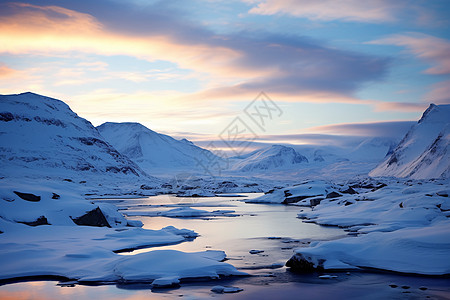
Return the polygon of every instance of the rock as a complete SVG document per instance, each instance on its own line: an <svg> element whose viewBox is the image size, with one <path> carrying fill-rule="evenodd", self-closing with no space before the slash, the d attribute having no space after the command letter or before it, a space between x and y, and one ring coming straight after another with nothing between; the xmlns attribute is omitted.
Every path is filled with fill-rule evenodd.
<svg viewBox="0 0 450 300"><path fill-rule="evenodd" d="M27 201L34 202L39 202L41 199L41 197L30 193L23 193L16 191L13 192L22 199Z"/></svg>
<svg viewBox="0 0 450 300"><path fill-rule="evenodd" d="M349 187L345 190L341 191L341 193L350 194L357 194L357 192L351 187Z"/></svg>
<svg viewBox="0 0 450 300"><path fill-rule="evenodd" d="M80 217L76 218L72 218L73 222L78 225L83 226L107 227L111 227L107 221L103 213L98 206L97 208L93 210L88 212L84 215Z"/></svg>
<svg viewBox="0 0 450 300"><path fill-rule="evenodd" d="M327 194L326 198L328 199L333 198L341 197L342 195L334 191L332 192L328 194Z"/></svg>
<svg viewBox="0 0 450 300"><path fill-rule="evenodd" d="M177 276L168 276L170 277L166 277L155 279L151 284L153 288L160 288L175 287L179 286L180 282L179 277Z"/></svg>
<svg viewBox="0 0 450 300"><path fill-rule="evenodd" d="M52 199L60 199L60 195L56 194L57 193L52 193Z"/></svg>
<svg viewBox="0 0 450 300"><path fill-rule="evenodd" d="M250 254L255 254L262 253L265 251L261 250L253 250L255 249L249 251Z"/></svg>
<svg viewBox="0 0 450 300"><path fill-rule="evenodd" d="M323 199L324 198L312 198L314 199L310 199L310 205L311 207L319 205L320 203Z"/></svg>
<svg viewBox="0 0 450 300"><path fill-rule="evenodd" d="M217 285L219 286L215 286L210 290L216 293L236 293L242 291L243 291L243 289L236 287L229 287L221 286Z"/></svg>
<svg viewBox="0 0 450 300"><path fill-rule="evenodd" d="M422 286L418 288L421 290L424 291L428 289L427 287Z"/></svg>
<svg viewBox="0 0 450 300"><path fill-rule="evenodd" d="M321 279L331 279L336 278L339 276L331 275L322 275L318 277Z"/></svg>
<svg viewBox="0 0 450 300"><path fill-rule="evenodd" d="M140 189L145 190L151 190L154 188L145 184L144 184L140 186Z"/></svg>
<svg viewBox="0 0 450 300"><path fill-rule="evenodd" d="M392 288L396 288L399 286L395 284L393 284L388 285Z"/></svg>
<svg viewBox="0 0 450 300"><path fill-rule="evenodd" d="M323 271L323 269L322 265L324 261L320 260L318 266L316 266L305 258L303 256L301 253L297 253L289 259L286 263L286 266L291 268L292 271L300 272L305 273L309 273L317 271Z"/></svg>
<svg viewBox="0 0 450 300"><path fill-rule="evenodd" d="M302 195L304 196L296 196L284 198L286 199L281 203L284 204L296 203L300 201L308 198L312 198L317 197L322 195L312 195L306 196Z"/></svg>
<svg viewBox="0 0 450 300"><path fill-rule="evenodd" d="M20 223L25 224L31 226L49 225L48 221L45 216L40 216L39 218L34 221L30 222L26 222L22 221L23 222L17 222Z"/></svg>

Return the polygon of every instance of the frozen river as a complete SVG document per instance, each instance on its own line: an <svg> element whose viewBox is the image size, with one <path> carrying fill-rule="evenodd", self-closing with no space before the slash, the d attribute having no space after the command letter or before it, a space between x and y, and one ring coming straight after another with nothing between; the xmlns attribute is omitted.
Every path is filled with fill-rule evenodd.
<svg viewBox="0 0 450 300"><path fill-rule="evenodd" d="M296 274L289 271L283 264L292 256L294 248L309 246L310 241L336 239L348 234L340 228L326 227L304 222L296 217L300 209L310 209L293 206L258 204L248 204L243 201L262 195L254 193L230 196L202 198L182 198L166 195L135 199L104 199L96 201L116 204L125 214L135 215L131 219L142 220L146 229L159 229L170 225L180 228L185 228L196 231L200 236L191 241L174 245L141 249L121 255L131 255L156 249L172 249L188 252L195 252L209 250L222 250L226 252L229 264L254 276L229 278L217 281L205 281L183 282L179 288L171 289L153 289L147 284L112 285L61 287L54 281L43 281L19 282L0 286L0 298L24 299L136 299L181 297L191 299L218 297L244 299L294 299L298 298L323 299L338 298L357 299L374 299L391 298L422 299L428 297L434 299L448 299L449 294L450 279L413 276L403 276L385 273L347 272L333 274L337 278L327 279L320 279L318 274ZM166 211L181 207L189 207L209 212L222 211L228 216L201 217L189 218L173 218L158 216L142 216L162 214ZM235 286L244 290L235 294L216 294L210 291L214 285ZM258 250L257 253L251 254L249 250Z"/></svg>

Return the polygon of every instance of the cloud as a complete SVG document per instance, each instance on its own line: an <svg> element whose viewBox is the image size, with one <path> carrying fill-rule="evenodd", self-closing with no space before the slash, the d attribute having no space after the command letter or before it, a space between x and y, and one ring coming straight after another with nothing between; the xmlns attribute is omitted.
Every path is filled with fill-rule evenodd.
<svg viewBox="0 0 450 300"><path fill-rule="evenodd" d="M427 74L439 75L450 74L450 42L449 40L436 37L421 33L410 33L408 34L403 34L393 35L386 38L370 42L373 44L384 44L402 46L407 48L409 52L418 57L431 64L433 66L423 71Z"/></svg>
<svg viewBox="0 0 450 300"><path fill-rule="evenodd" d="M447 80L440 82L433 85L430 92L425 95L424 99L425 101L437 104L450 104L450 80Z"/></svg>
<svg viewBox="0 0 450 300"><path fill-rule="evenodd" d="M18 71L9 67L6 65L0 62L0 78L4 78L13 76L17 75Z"/></svg>
<svg viewBox="0 0 450 300"><path fill-rule="evenodd" d="M209 75L209 84L204 90L192 96L223 97L232 93L233 98L253 97L263 90L294 101L313 101L320 98L328 98L336 102L353 98L352 94L365 83L382 79L389 65L389 59L331 48L315 40L303 37L272 34L265 32L242 32L226 35L216 34L182 17L174 8L160 3L152 4L140 10L135 7L125 7L115 2L99 1L89 8L83 6L83 1L60 1L66 5L78 6L79 11L54 5L41 6L19 3L0 5L0 52L16 54L38 54L51 56L60 53L82 52L103 55L127 55L150 61L161 60L175 62L178 67ZM140 82L148 77L124 73L131 80ZM120 8L121 14L111 13Z"/></svg>
<svg viewBox="0 0 450 300"><path fill-rule="evenodd" d="M416 121L392 121L388 122L379 122L357 123L349 123L329 125L315 127L307 129L308 132L313 132L318 134L341 135L354 136L377 137L382 137L401 138Z"/></svg>
<svg viewBox="0 0 450 300"><path fill-rule="evenodd" d="M380 112L388 111L409 112L422 112L426 109L429 104L425 103L405 102L374 102L375 110L375 111Z"/></svg>
<svg viewBox="0 0 450 300"><path fill-rule="evenodd" d="M332 21L336 20L347 21L352 21L368 23L373 23L392 22L398 19L398 16L405 10L420 12L422 16L424 9L417 10L415 4L410 1L398 0L394 1L386 0L373 0L369 1L353 0L340 0L342 1L330 0L315 1L309 0L252 0L247 2L254 5L249 12L253 14L271 15L276 14L283 14L306 18L319 21Z"/></svg>

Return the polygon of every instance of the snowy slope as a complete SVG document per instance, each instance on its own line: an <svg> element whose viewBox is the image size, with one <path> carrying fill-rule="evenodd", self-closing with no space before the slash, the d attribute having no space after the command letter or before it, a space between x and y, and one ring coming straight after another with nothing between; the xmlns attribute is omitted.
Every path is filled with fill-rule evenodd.
<svg viewBox="0 0 450 300"><path fill-rule="evenodd" d="M0 95L0 159L2 167L0 173L4 177L44 177L61 180L66 179L76 182L83 181L93 185L97 185L107 181L113 182L118 180L134 182L138 179L148 184L155 180L140 169L137 165L114 149L111 145L107 143L92 124L75 113L62 101L30 93L24 93L16 95Z"/></svg>
<svg viewBox="0 0 450 300"><path fill-rule="evenodd" d="M307 163L308 159L304 156L300 154L292 148L280 145L272 145L271 147L265 148L254 152L247 156L239 160L233 165L232 169L234 170L247 172L248 171L257 171L275 169L286 169L293 168L297 167L300 163Z"/></svg>
<svg viewBox="0 0 450 300"><path fill-rule="evenodd" d="M364 140L354 149L347 154L348 159L354 161L373 161L378 162L383 159L392 154L393 151L399 142L400 140L394 138L380 137L373 138L369 138Z"/></svg>
<svg viewBox="0 0 450 300"><path fill-rule="evenodd" d="M370 176L383 176L408 177L416 179L439 178L448 178L450 175L450 157L449 153L450 129L450 105L437 105L431 104L417 124L413 126L400 143L394 150L392 154L385 159L382 163L369 173Z"/></svg>
<svg viewBox="0 0 450 300"><path fill-rule="evenodd" d="M162 169L166 172L183 169L191 171L194 169L201 170L203 163L210 159L213 160L218 158L214 154L193 144L193 143L185 139L177 140L169 136L155 132L138 123L114 123L108 122L97 127L102 136L121 153L131 159L142 168L146 172L154 172Z"/></svg>

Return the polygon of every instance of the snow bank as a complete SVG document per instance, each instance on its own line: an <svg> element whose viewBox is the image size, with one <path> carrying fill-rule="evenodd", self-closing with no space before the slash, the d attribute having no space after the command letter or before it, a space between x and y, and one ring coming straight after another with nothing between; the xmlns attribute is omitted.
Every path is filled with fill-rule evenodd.
<svg viewBox="0 0 450 300"><path fill-rule="evenodd" d="M450 202L446 189L448 182L444 181L402 181L386 180L383 184L376 186L365 183L353 183L354 190L358 194L347 195L334 199L325 199L312 210L299 213L299 217L318 224L344 227L355 236L333 241L327 241L311 244L309 248L296 249L296 253L287 264L295 269L305 270L323 269L327 270L361 268L373 268L406 273L412 273L428 275L441 275L450 273L450 243L448 238L450 234L450 213L449 206Z"/></svg>
<svg viewBox="0 0 450 300"><path fill-rule="evenodd" d="M170 250L157 250L135 255L124 256L116 253L147 247L152 247L180 243L198 236L194 231L169 226L159 230L152 230L129 226L140 222L128 222L117 210L114 205L101 203L95 205L80 196L80 191L76 189L68 182L55 183L54 181L27 182L17 183L2 178L0 185L0 279L21 278L31 276L60 276L84 282L154 282L154 287L176 284L182 279L191 278L216 278L231 275L244 275L231 265L222 262L226 257L224 251L210 251L194 253L186 253ZM89 223L93 226L80 226Z"/></svg>
<svg viewBox="0 0 450 300"><path fill-rule="evenodd" d="M275 189L271 190L264 195L260 197L245 201L248 203L281 203L285 204L298 203L298 202L302 203L306 206L311 206L311 199L316 199L317 202L312 203L317 203L321 200L326 198L330 193L336 190L331 184L325 181L319 180L314 181L309 181L296 185L280 189Z"/></svg>
<svg viewBox="0 0 450 300"><path fill-rule="evenodd" d="M406 228L390 232L374 232L358 237L350 237L339 240L315 243L309 248L296 249L296 253L289 263L294 269L301 265L300 261L310 263L316 268L327 270L363 268L373 268L405 273L410 273L428 275L439 275L450 274L450 242L448 238L450 234L449 222L445 220L436 222L426 227Z"/></svg>
<svg viewBox="0 0 450 300"><path fill-rule="evenodd" d="M123 212L128 216L159 216L176 218L178 217L182 218L209 217L225 216L232 217L237 216L234 210L217 210L209 212L210 211L196 209L189 207L181 207L173 209L166 211L127 211Z"/></svg>

